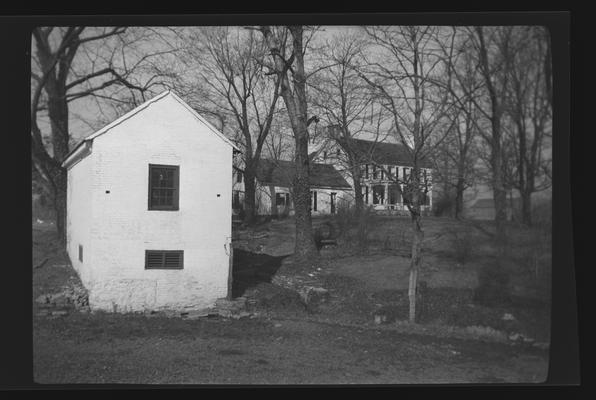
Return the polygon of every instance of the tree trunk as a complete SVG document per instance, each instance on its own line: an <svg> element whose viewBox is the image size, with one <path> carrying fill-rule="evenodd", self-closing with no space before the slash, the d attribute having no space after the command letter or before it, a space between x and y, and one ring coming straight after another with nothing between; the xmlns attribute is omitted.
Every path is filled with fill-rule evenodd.
<svg viewBox="0 0 596 400"><path fill-rule="evenodd" d="M56 227L59 238L62 245L66 245L66 217L67 207L66 208L67 201L67 172L65 169L61 169L52 177L54 185L53 195L56 220Z"/></svg>
<svg viewBox="0 0 596 400"><path fill-rule="evenodd" d="M66 98L65 82L51 77L44 88L47 95L48 114L50 122L53 155L53 159L60 163L63 161L69 152L69 130L68 117L69 113ZM53 182L53 189L54 203L56 215L56 226L59 238L62 244L66 245L66 208L67 186L67 171L58 164L56 167L51 168L51 178Z"/></svg>
<svg viewBox="0 0 596 400"><path fill-rule="evenodd" d="M296 232L295 253L298 257L303 258L308 260L314 258L318 253L315 243L312 231L312 224L310 206L310 193L308 147L308 137L306 133L302 135L295 135L296 148L295 161L295 175L293 187L293 195L295 215ZM304 130L306 131L306 124L304 120Z"/></svg>
<svg viewBox="0 0 596 400"><path fill-rule="evenodd" d="M502 169L501 154L500 150L499 152L492 151L497 154L492 157L498 159L493 162L493 195L495 211L496 239L500 243L504 241L506 235L505 228L507 217L507 193L504 186Z"/></svg>
<svg viewBox="0 0 596 400"><path fill-rule="evenodd" d="M456 186L455 209L455 217L456 219L460 219L462 215L463 211L463 193L465 189L464 186L465 183L463 178L460 176L457 180Z"/></svg>
<svg viewBox="0 0 596 400"><path fill-rule="evenodd" d="M362 193L361 178L361 170L359 165L352 163L351 172L352 177L353 181L353 185L355 198L355 209L357 217L360 217L364 208L364 202Z"/></svg>
<svg viewBox="0 0 596 400"><path fill-rule="evenodd" d="M367 221L364 220L365 216L364 211L364 201L362 192L361 177L362 172L359 165L352 161L351 173L353 181L353 185L355 198L355 219L357 222L357 233L358 241L357 241L361 251L365 251L367 246L366 229L367 225Z"/></svg>
<svg viewBox="0 0 596 400"><path fill-rule="evenodd" d="M408 295L409 299L409 321L413 323L416 322L417 313L416 306L416 293L418 281L418 273L422 258L422 242L424 237L424 233L421 226L421 219L419 211L415 211L411 215L413 235L411 254ZM416 193L413 196L414 207L419 207L415 205L418 200Z"/></svg>
<svg viewBox="0 0 596 400"><path fill-rule="evenodd" d="M497 242L502 243L505 238L506 204L506 192L504 184L502 164L501 129L501 119L503 111L501 101L494 85L491 79L491 72L489 67L488 52L484 40L483 28L477 25L476 30L480 45L479 51L480 61L482 67L482 71L489 95L491 110L491 138L490 142L491 148L491 159L492 179L493 195L495 211L495 222L497 234ZM506 88L506 80L502 85Z"/></svg>
<svg viewBox="0 0 596 400"><path fill-rule="evenodd" d="M531 194L530 190L521 191L521 205L522 221L525 225L530 226L532 225Z"/></svg>
<svg viewBox="0 0 596 400"><path fill-rule="evenodd" d="M253 166L248 167L248 163L244 171L244 186L245 190L244 201L244 218L243 222L248 225L250 225L254 223L256 215L256 189L255 172Z"/></svg>
<svg viewBox="0 0 596 400"><path fill-rule="evenodd" d="M295 228L296 232L295 255L305 261L318 257L318 253L312 233L312 226L310 204L309 160L308 155L308 125L306 87L306 77L304 65L303 26L287 26L292 36L292 55L288 61L284 60L284 54L280 54L280 44L273 39L270 28L266 26L261 27L261 31L265 37L268 46L278 75L280 79L280 93L285 103L295 140L295 174L293 180L293 196L295 216ZM291 71L293 86L288 77L288 70ZM294 65L291 70L288 65Z"/></svg>

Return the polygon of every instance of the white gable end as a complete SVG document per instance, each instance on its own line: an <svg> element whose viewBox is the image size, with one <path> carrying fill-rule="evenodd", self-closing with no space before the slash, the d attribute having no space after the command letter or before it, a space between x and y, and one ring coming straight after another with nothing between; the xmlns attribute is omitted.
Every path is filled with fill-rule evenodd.
<svg viewBox="0 0 596 400"><path fill-rule="evenodd" d="M213 135L236 150L240 150L233 143L204 118L178 96L173 92L168 90L158 95L142 104L86 138L66 157L62 164L65 167L72 167L76 158L85 157L87 153L82 151L85 145L89 146L96 138L101 137L106 134L111 134L116 131L120 131L122 126L126 126L139 119L150 121L156 121L160 124L166 123L166 120L174 121L179 120L191 126L190 121L191 119L202 125L204 129L199 129L205 133Z"/></svg>

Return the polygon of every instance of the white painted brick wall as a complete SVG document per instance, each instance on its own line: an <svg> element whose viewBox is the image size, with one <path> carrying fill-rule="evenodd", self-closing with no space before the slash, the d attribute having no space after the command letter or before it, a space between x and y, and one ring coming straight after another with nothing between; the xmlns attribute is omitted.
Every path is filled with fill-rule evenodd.
<svg viewBox="0 0 596 400"><path fill-rule="evenodd" d="M90 223L89 230L91 245L85 256L91 252L92 274L87 286L90 292L90 306L96 309L127 311L168 308L204 308L213 305L216 299L226 296L229 264L229 258L225 247L231 235L232 148L200 122L172 97L167 96L94 140L92 171L90 171L92 219L81 224ZM179 211L148 211L148 164L179 165ZM180 270L144 270L145 250L184 250L184 268Z"/></svg>
<svg viewBox="0 0 596 400"><path fill-rule="evenodd" d="M67 251L73 267L81 279L84 285L90 284L92 278L92 272L90 267L92 258L90 235L90 230L92 215L92 181L93 155L92 153L75 165L68 171L67 194ZM83 245L83 262L79 262L79 245Z"/></svg>

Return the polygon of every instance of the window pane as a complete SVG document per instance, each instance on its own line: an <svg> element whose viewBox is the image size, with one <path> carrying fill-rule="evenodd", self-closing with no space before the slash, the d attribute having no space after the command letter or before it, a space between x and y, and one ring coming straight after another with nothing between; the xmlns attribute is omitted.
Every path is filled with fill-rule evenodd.
<svg viewBox="0 0 596 400"><path fill-rule="evenodd" d="M155 187L159 185L159 180L160 174L158 169L154 168L153 168L151 172L151 183L153 187Z"/></svg>
<svg viewBox="0 0 596 400"><path fill-rule="evenodd" d="M173 205L173 199L172 192L169 190L165 190L164 201L164 205L168 205L169 206Z"/></svg>
<svg viewBox="0 0 596 400"><path fill-rule="evenodd" d="M151 204L152 206L156 206L159 205L159 195L158 190L154 189L152 189L151 196Z"/></svg>

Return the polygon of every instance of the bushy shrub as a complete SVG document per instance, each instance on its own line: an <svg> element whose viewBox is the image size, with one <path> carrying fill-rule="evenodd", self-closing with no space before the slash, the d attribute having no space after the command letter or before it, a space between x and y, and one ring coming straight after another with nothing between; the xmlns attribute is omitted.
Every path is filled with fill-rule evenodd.
<svg viewBox="0 0 596 400"><path fill-rule="evenodd" d="M509 274L499 261L485 266L481 269L478 277L479 283L474 295L474 301L479 304L490 307L509 305L511 301L509 290Z"/></svg>
<svg viewBox="0 0 596 400"><path fill-rule="evenodd" d="M448 234L450 246L453 252L454 257L457 262L463 265L469 260L473 253L473 237L471 229L466 227L462 229L452 229L448 231Z"/></svg>
<svg viewBox="0 0 596 400"><path fill-rule="evenodd" d="M337 212L334 217L334 222L338 229L337 234L342 240L346 244L354 248L360 252L365 252L368 247L369 236L372 220L374 213L372 207L365 207L358 216L358 214L353 206L347 206L345 207L338 207Z"/></svg>
<svg viewBox="0 0 596 400"><path fill-rule="evenodd" d="M526 251L523 258L523 264L526 269L526 273L531 277L531 285L540 293L542 298L546 299L550 299L552 264L552 232L549 225L533 227L529 232L529 240Z"/></svg>
<svg viewBox="0 0 596 400"><path fill-rule="evenodd" d="M448 216L452 215L455 206L455 202L452 196L444 194L438 200L433 203L433 212L434 216Z"/></svg>
<svg viewBox="0 0 596 400"><path fill-rule="evenodd" d="M552 222L552 201L541 201L536 203L532 208L532 219L534 224L545 228L546 229L550 229Z"/></svg>

